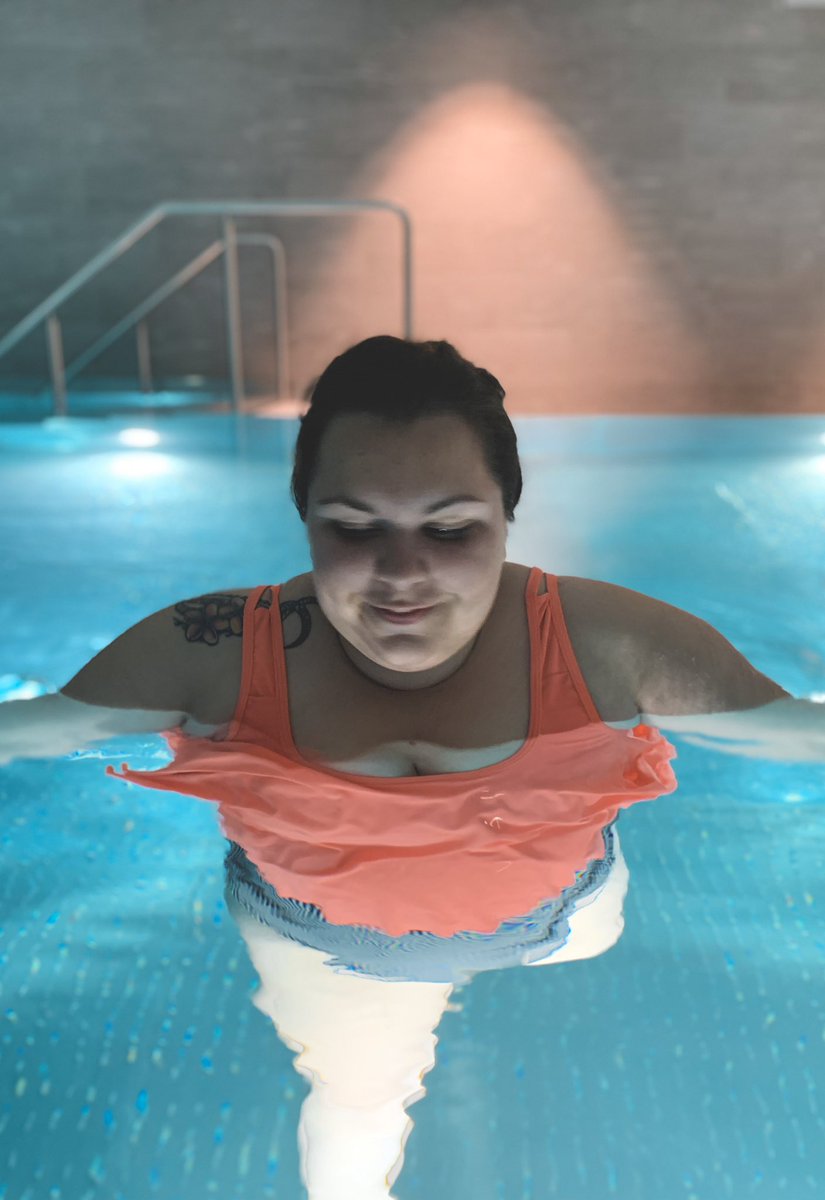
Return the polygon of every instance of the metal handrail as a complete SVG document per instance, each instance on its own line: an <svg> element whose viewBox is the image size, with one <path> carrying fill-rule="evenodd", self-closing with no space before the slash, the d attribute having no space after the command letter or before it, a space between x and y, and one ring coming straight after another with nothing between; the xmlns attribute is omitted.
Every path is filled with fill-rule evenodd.
<svg viewBox="0 0 825 1200"><path fill-rule="evenodd" d="M196 277L224 253L225 247L222 241L215 241L127 314L64 369L65 382L69 382L132 327L136 329L139 378L143 392L155 391L152 380L148 332L144 319L164 301ZM272 271L277 353L276 366L276 395L279 400L284 399L291 391L289 363L287 314L286 261L282 242L276 236L264 234L240 234L236 240L242 244L258 244L268 246L272 255Z"/></svg>
<svg viewBox="0 0 825 1200"><path fill-rule="evenodd" d="M0 359L43 321L46 325L48 350L56 414L65 416L66 400L61 328L55 314L58 308L103 269L119 258L169 216L212 215L222 217L227 311L227 339L234 410L239 409L243 388L242 367L240 357L240 309L238 287L237 234L233 217L291 215L339 215L346 212L385 211L396 215L402 223L402 248L404 337L412 338L411 221L405 210L389 201L307 201L222 202L167 202L156 207L91 260L7 333L0 341Z"/></svg>

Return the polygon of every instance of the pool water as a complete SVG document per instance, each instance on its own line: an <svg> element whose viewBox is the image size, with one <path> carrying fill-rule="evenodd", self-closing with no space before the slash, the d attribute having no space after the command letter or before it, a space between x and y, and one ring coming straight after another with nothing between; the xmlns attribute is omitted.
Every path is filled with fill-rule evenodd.
<svg viewBox="0 0 825 1200"><path fill-rule="evenodd" d="M426 1077L394 1194L402 1200L592 1200L709 1200L820 1196L825 1178L825 770L821 764L761 761L697 748L667 733L677 752L678 792L622 813L622 847L630 872L623 938L600 958L478 976L439 1024L436 1066ZM160 736L121 739L66 758L18 761L0 770L0 1065L0 1200L300 1200L296 1122L307 1087L269 1023L249 1002L258 980L222 896L224 842L211 804L127 785L104 774L108 762L152 770L169 759ZM0 700L56 691L100 649L139 618L190 594L280 581L312 567L303 528L288 494L297 421L225 414L156 413L0 423ZM761 670L796 696L825 699L825 417L630 417L516 417L526 489L508 543L508 558L549 571L603 579L647 593L707 619Z"/></svg>

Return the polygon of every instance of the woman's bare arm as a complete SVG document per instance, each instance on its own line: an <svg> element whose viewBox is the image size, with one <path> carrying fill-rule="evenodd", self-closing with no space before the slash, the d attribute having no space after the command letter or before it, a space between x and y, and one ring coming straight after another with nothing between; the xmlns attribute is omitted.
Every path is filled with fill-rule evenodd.
<svg viewBox="0 0 825 1200"><path fill-rule="evenodd" d="M626 650L625 667L632 679L641 720L660 729L683 735L687 742L736 755L783 761L825 762L825 704L794 696L759 670L721 633L706 621L682 609L628 589L616 589L627 594L615 597L621 608Z"/></svg>
<svg viewBox="0 0 825 1200"><path fill-rule="evenodd" d="M115 639L83 667L60 691L26 700L8 701L0 705L0 765L16 759L58 757L118 735L157 732L183 724L189 714L189 660L186 642L173 620L174 606L170 606L139 621Z"/></svg>

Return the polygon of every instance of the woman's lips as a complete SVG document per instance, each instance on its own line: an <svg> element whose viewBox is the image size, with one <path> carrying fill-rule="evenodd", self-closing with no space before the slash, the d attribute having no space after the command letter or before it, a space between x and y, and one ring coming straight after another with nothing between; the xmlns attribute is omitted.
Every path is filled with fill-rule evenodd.
<svg viewBox="0 0 825 1200"><path fill-rule="evenodd" d="M401 612L388 609L383 609L378 606L372 605L371 606L381 618L391 623L402 624L411 623L421 619L433 610L434 606L430 606L423 608Z"/></svg>

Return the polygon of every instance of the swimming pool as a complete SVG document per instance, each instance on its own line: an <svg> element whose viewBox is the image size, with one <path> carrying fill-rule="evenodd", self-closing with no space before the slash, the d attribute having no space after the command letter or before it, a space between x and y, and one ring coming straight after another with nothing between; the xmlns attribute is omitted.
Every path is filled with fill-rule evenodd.
<svg viewBox="0 0 825 1200"><path fill-rule="evenodd" d="M431 1200L571 1200L614 1195L626 1200L709 1200L816 1195L825 1177L825 919L825 771L817 764L781 764L701 750L668 733L677 750L678 792L622 814L622 845L630 873L623 938L603 956L537 970L491 972L477 977L438 1025L438 1044L394 1194ZM268 1022L248 1004L257 979L223 899L223 840L211 805L124 785L103 774L109 761L151 769L169 758L161 738L127 738L68 759L21 761L1 769L0 990L3 1017L0 1121L0 1200L171 1200L301 1198L295 1130L306 1086ZM185 595L288 578L311 567L302 525L287 495L297 420L172 413L0 424L0 551L4 572L0 697L54 691L133 621ZM633 587L707 618L759 668L798 697L825 693L825 417L515 417L526 487L507 546L510 560Z"/></svg>

